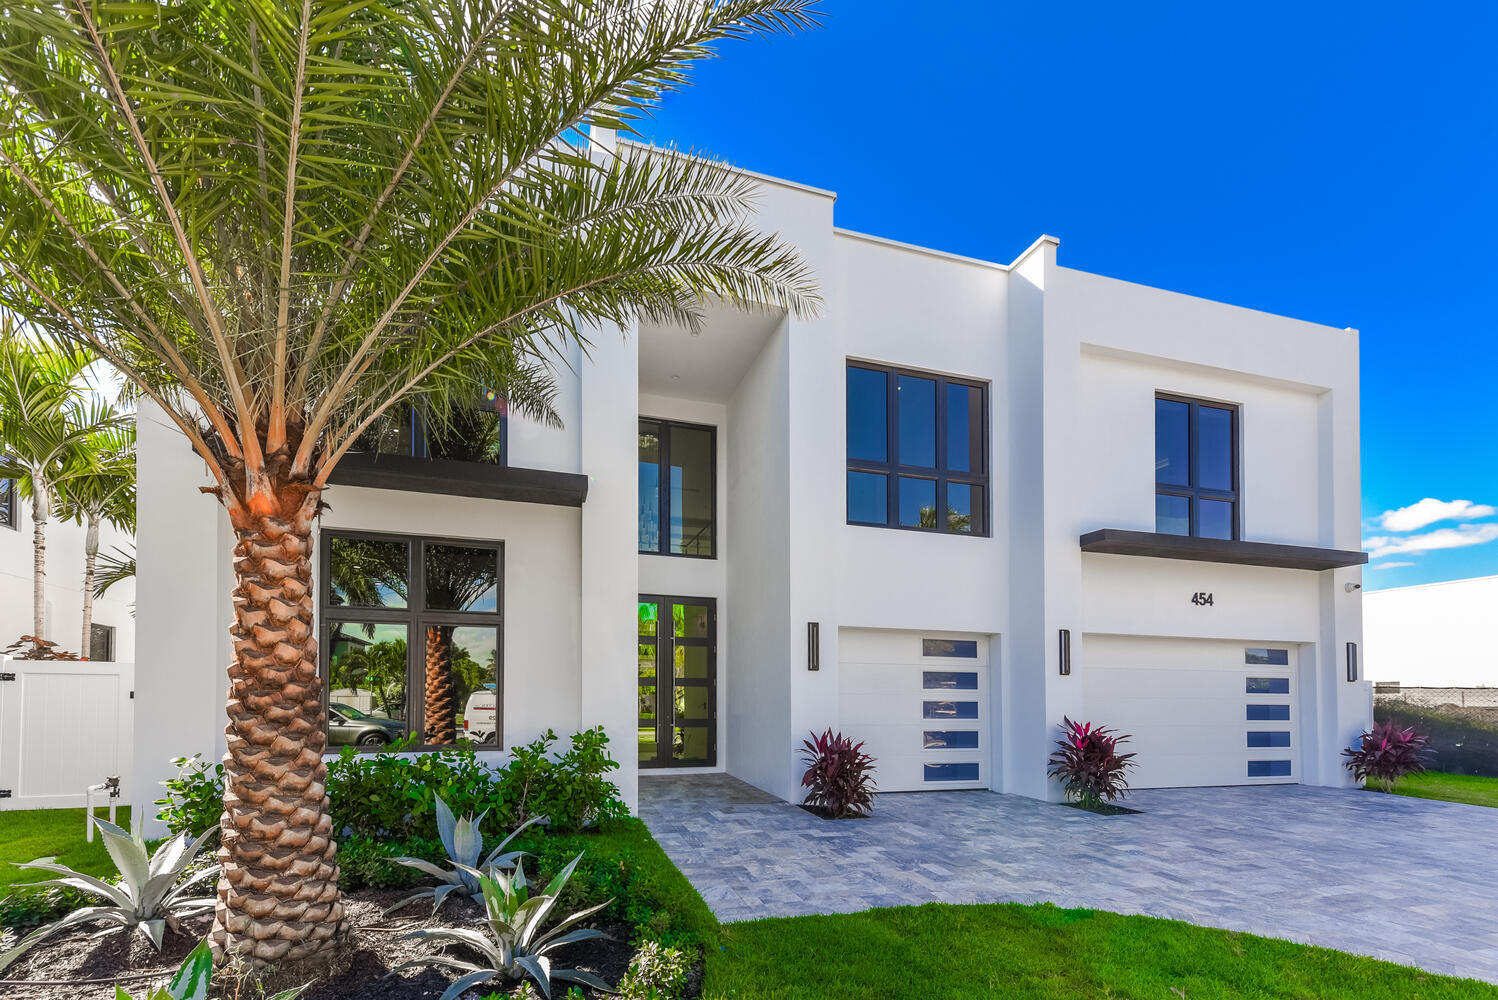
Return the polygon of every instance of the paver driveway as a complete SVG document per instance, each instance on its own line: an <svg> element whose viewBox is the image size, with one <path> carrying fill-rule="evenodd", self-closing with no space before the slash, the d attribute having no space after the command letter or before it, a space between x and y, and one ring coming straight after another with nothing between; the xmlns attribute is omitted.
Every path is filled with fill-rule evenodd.
<svg viewBox="0 0 1498 1000"><path fill-rule="evenodd" d="M1140 815L1106 817L1021 797L985 792L931 792L881 795L872 818L830 823L725 775L640 776L641 816L668 853L723 921L830 912L926 902L1040 902L1166 917L1367 954L1433 971L1498 981L1498 810L1351 790L1279 786L1138 791L1129 799Z"/></svg>

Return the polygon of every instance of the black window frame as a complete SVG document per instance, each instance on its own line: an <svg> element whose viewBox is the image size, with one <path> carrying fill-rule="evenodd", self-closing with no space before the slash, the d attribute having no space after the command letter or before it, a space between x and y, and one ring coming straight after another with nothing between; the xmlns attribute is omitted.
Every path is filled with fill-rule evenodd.
<svg viewBox="0 0 1498 1000"><path fill-rule="evenodd" d="M886 375L885 431L886 435L886 462L854 458L847 455L847 427L844 436L846 467L844 483L845 517L849 526L875 527L963 537L991 537L992 479L991 384L982 380L851 359L846 362L843 384L845 421L847 410L847 369L858 369ZM902 376L935 381L935 466L908 466L898 462L899 413L898 408L898 379ZM947 465L947 418L946 389L950 384L980 391L983 418L980 424L982 439L978 452L983 458L982 472L951 470ZM848 503L847 473L883 474L886 478L886 518L884 522L853 519ZM901 524L899 514L899 482L902 477L936 482L936 527ZM983 490L982 531L957 531L948 527L946 517L948 488L951 483L979 487Z"/></svg>
<svg viewBox="0 0 1498 1000"><path fill-rule="evenodd" d="M658 429L658 467L657 496L659 519L657 545L656 549L638 548L638 554L665 556L675 558L714 560L718 558L719 551L717 527L718 523L718 483L717 426L642 415L637 420L638 432L643 432L645 424L654 424ZM710 517L708 531L709 555L670 551L670 510L669 503L670 431L674 428L707 432L709 437L710 493ZM639 538L639 512L637 499L637 546Z"/></svg>
<svg viewBox="0 0 1498 1000"><path fill-rule="evenodd" d="M1165 483L1155 480L1155 497L1166 495L1188 499L1188 534L1180 537L1211 538L1199 534L1198 503L1203 499L1224 501L1232 503L1231 540L1242 540L1241 468L1241 407L1237 404L1158 391L1154 400L1187 404L1189 408L1187 424L1188 485ZM1199 411L1203 407L1227 411L1230 415L1231 490L1207 489L1199 486L1199 462L1198 431Z"/></svg>
<svg viewBox="0 0 1498 1000"><path fill-rule="evenodd" d="M504 749L505 581L505 541L494 540L329 528L320 531L318 568L321 578L318 588L319 633L319 668L326 731L331 691L330 664L333 620L356 623L406 625L408 638L405 686L407 737L414 734L417 739L407 749L414 751L434 751L467 746L479 751ZM475 744L460 740L450 744L430 744L425 741L424 695L425 629L429 625L440 625L492 627L496 629L495 706L495 734L492 743ZM358 607L331 603L331 553L334 538L406 543L407 547L407 591L405 608ZM492 612L457 611L425 608L425 547L432 544L495 550L497 559L496 610ZM353 745L352 749L358 753L379 752L386 747Z"/></svg>
<svg viewBox="0 0 1498 1000"><path fill-rule="evenodd" d="M392 420L399 420L404 424L410 447L404 450L381 451L360 447L358 443L350 450L352 454L388 455L426 460L432 460L431 449L432 421L423 402L417 401L406 406L393 408L390 415ZM501 409L494 411L499 418L500 454L499 461L494 462L465 459L444 459L450 461L460 461L470 465L500 468L510 468L509 408L507 403L503 403ZM469 407L474 412L481 413L488 412L483 407Z"/></svg>
<svg viewBox="0 0 1498 1000"><path fill-rule="evenodd" d="M96 622L91 622L90 629L90 644L88 653L91 662L115 662L117 627ZM96 636L103 640L105 655L96 659L93 655Z"/></svg>
<svg viewBox="0 0 1498 1000"><path fill-rule="evenodd" d="M0 479L0 495L8 494L9 499L0 510L0 527L20 531L20 512L19 508L20 492L15 479Z"/></svg>

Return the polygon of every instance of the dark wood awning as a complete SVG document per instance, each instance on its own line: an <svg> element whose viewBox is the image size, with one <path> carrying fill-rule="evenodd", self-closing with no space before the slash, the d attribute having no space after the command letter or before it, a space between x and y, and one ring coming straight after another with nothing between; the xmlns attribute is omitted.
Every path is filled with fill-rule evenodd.
<svg viewBox="0 0 1498 1000"><path fill-rule="evenodd" d="M1368 553L1355 550L1341 550L1283 544L1193 537L1121 529L1105 528L1082 534L1080 541L1082 551L1087 552L1188 560L1316 571L1361 565L1368 561Z"/></svg>
<svg viewBox="0 0 1498 1000"><path fill-rule="evenodd" d="M580 507L588 494L588 478L580 474L512 467L485 463L421 458L403 455L353 453L342 457L329 480L331 484L553 505Z"/></svg>

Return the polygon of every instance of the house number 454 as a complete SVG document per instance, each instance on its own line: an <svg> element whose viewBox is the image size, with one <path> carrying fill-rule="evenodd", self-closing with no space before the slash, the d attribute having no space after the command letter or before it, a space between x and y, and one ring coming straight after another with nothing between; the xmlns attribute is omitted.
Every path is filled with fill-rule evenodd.
<svg viewBox="0 0 1498 1000"><path fill-rule="evenodd" d="M1212 606L1214 603L1214 598L1212 592L1195 592L1191 598L1191 604L1199 606Z"/></svg>

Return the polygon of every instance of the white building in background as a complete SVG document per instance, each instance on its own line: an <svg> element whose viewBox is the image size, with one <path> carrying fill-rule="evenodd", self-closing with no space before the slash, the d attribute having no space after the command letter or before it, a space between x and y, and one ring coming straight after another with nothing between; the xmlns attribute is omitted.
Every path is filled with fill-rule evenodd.
<svg viewBox="0 0 1498 1000"><path fill-rule="evenodd" d="M1132 733L1140 786L1290 782L1348 785L1337 754L1370 723L1370 692L1347 659L1361 641L1358 335L1061 267L1055 239L1043 236L1009 265L969 259L836 228L833 193L762 176L758 224L795 244L817 272L827 302L819 319L715 308L701 334L652 325L595 336L590 357L560 370L562 430L510 418L500 460L472 461L460 443L427 441L414 421L369 453L350 456L335 475L317 540L321 654L338 693L366 701L333 703L333 743L381 744L380 728L431 735L422 694L428 642L453 644L461 729L495 718L494 756L545 731L607 726L631 803L639 774L661 768L725 771L786 799L798 798L798 741L829 726L869 743L883 791L976 788L1058 799L1044 767L1064 715ZM198 493L206 472L171 425L143 406L140 424L140 636L133 799L149 802L173 755L221 755L232 539L222 509ZM367 576L334 580L330 558ZM455 566L472 586L453 597Z"/></svg>
<svg viewBox="0 0 1498 1000"><path fill-rule="evenodd" d="M1493 621L1498 612L1498 575L1371 591L1364 595L1365 619L1366 677L1375 682L1396 682L1404 686L1439 687L1498 687L1498 647L1488 640L1485 624Z"/></svg>
<svg viewBox="0 0 1498 1000"><path fill-rule="evenodd" d="M134 580L122 581L94 602L92 640L89 648L81 648L85 527L59 520L55 515L48 519L46 535L46 634L42 637L56 643L60 648L99 660L133 661L136 625L133 616ZM33 525L31 508L10 480L0 479L0 650L33 631ZM134 550L134 539L106 524L100 530L100 554Z"/></svg>

